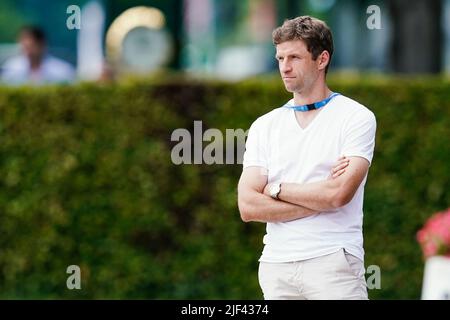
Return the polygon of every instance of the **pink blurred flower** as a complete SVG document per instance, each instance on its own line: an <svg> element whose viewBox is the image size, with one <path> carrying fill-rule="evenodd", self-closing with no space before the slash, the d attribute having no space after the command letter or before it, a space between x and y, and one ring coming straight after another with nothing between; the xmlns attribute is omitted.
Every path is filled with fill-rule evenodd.
<svg viewBox="0 0 450 320"><path fill-rule="evenodd" d="M450 256L450 208L446 211L437 213L430 217L425 224L423 228L418 231L416 235L416 238L420 245L421 245L424 256L426 258L436 255L443 255Z"/></svg>

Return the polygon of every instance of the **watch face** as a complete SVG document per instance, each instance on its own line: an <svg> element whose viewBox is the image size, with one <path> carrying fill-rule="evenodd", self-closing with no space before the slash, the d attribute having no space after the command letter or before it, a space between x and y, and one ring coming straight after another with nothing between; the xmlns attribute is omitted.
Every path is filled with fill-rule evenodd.
<svg viewBox="0 0 450 320"><path fill-rule="evenodd" d="M122 61L128 69L138 72L147 72L152 71L164 65L169 61L171 53L171 45L170 38L164 30L160 29L154 29L146 27L136 27L128 32L123 41L122 46Z"/></svg>
<svg viewBox="0 0 450 320"><path fill-rule="evenodd" d="M276 197L280 190L280 185L278 184L272 184L270 188L270 194L273 196L271 197Z"/></svg>

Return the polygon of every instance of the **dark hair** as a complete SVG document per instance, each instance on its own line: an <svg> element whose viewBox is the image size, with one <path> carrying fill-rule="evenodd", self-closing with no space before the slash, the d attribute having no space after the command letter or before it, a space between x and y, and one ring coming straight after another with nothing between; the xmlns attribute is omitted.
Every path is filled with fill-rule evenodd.
<svg viewBox="0 0 450 320"><path fill-rule="evenodd" d="M31 36L35 41L40 43L42 44L46 42L46 38L45 33L42 29L36 26L30 25L26 25L28 26L23 26L20 30L20 35L24 35Z"/></svg>
<svg viewBox="0 0 450 320"><path fill-rule="evenodd" d="M324 71L327 73L333 52L333 40L331 31L324 21L308 16L301 16L296 18L284 21L283 25L274 30L272 36L274 45L293 40L302 40L306 43L307 49L312 55L313 60L316 60L319 54L321 54L325 49L330 54L330 60Z"/></svg>

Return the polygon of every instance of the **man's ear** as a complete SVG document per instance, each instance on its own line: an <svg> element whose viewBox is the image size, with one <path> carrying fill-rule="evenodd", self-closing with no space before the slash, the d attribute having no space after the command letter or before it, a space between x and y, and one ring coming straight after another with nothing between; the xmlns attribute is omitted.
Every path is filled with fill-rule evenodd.
<svg viewBox="0 0 450 320"><path fill-rule="evenodd" d="M325 70L330 61L330 55L328 51L326 50L325 50L318 56L317 60L318 64L318 69L321 70Z"/></svg>

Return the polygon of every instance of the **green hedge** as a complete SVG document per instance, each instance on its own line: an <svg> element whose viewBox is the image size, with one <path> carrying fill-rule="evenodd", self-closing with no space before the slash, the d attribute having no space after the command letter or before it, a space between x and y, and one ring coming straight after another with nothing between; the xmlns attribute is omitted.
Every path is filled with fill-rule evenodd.
<svg viewBox="0 0 450 320"><path fill-rule="evenodd" d="M115 86L99 86L84 84L71 87L0 89L0 298L56 298L235 299L262 298L257 278L257 261L262 248L263 224L241 222L236 203L236 186L241 170L241 165L173 165L170 158L171 149L176 143L169 140L175 128L192 129L194 120L203 120L203 128L248 128L255 118L280 105L289 97L278 80L249 81L235 84L211 83L177 80L173 81L127 83ZM364 103L376 114L378 125L376 150L366 189L364 231L365 235L366 265L379 264L382 273L381 290L370 290L370 298L419 298L424 266L420 249L415 239L415 233L432 213L450 206L450 83L441 80L413 81L398 79L347 80L336 78L331 81L331 88ZM68 290L66 268L71 264L80 265L82 274L81 290Z"/></svg>

